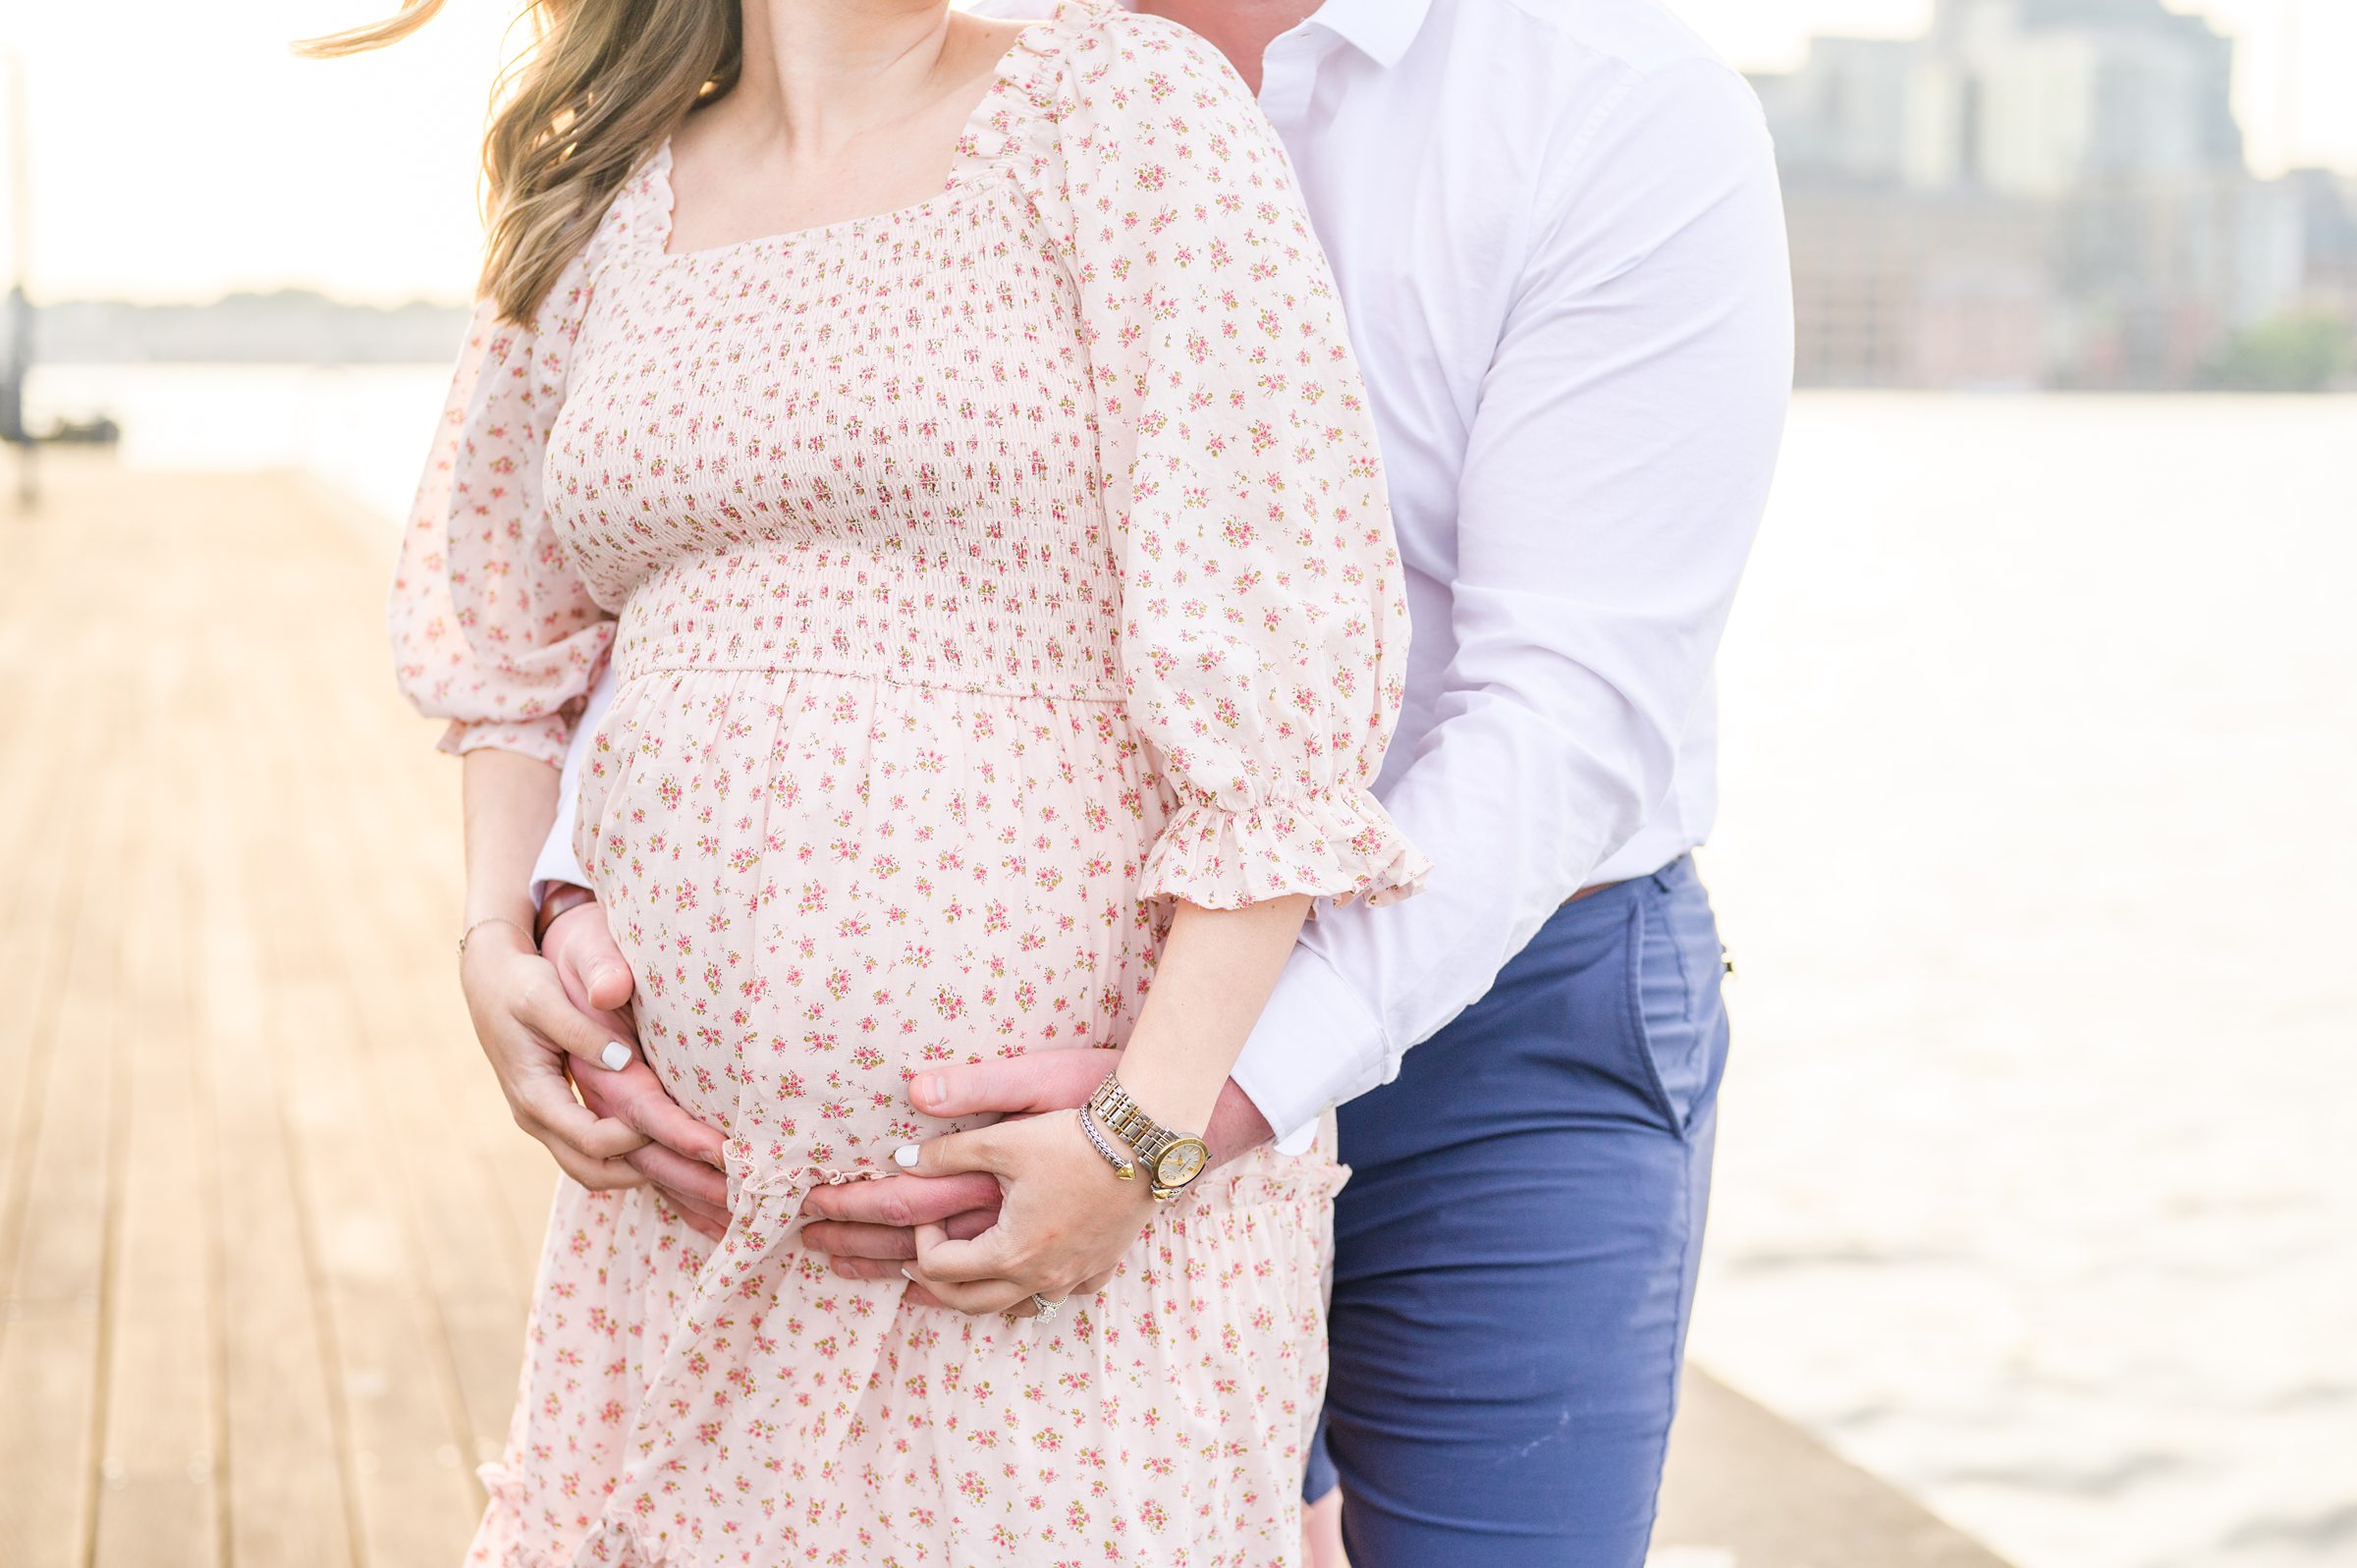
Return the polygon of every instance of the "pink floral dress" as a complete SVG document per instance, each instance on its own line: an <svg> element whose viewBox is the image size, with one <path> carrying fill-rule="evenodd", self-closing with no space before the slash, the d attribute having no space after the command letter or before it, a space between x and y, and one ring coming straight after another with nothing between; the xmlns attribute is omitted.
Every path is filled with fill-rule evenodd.
<svg viewBox="0 0 2357 1568"><path fill-rule="evenodd" d="M710 1244L647 1190L596 1194L562 1179L547 1229L514 1425L470 1562L516 1565L1265 1565L1294 1560L1300 1471L1325 1374L1320 1279L1339 1166L1265 1151L1213 1172L1155 1217L1105 1291L1046 1325L908 1306L903 1283L842 1281L797 1244L797 1208L812 1184L888 1170L893 1148L948 1129L907 1108L905 1080L929 1064L1123 1043L1144 999L1174 898L1226 909L1288 892L1382 901L1411 890L1424 867L1368 791L1400 703L1407 621L1370 420L1330 280L1273 133L1222 58L1178 26L1077 3L1024 31L969 121L944 190L909 208L684 254L669 253L668 142L641 166L527 326L479 310L403 547L391 614L401 684L458 751L496 745L555 763L600 662L614 661L618 694L588 757L575 840L637 976L644 1051L684 1106L728 1132L729 1230Z"/></svg>

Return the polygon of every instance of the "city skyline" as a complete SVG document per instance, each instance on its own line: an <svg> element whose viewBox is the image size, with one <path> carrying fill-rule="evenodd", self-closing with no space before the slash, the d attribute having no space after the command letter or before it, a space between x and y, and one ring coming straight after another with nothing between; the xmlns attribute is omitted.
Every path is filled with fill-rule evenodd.
<svg viewBox="0 0 2357 1568"><path fill-rule="evenodd" d="M2213 23L2149 0L1941 0L1930 32L1902 38L1819 37L1795 71L1753 76L1776 139L1790 233L1796 324L1796 377L1802 385L1955 388L2322 389L2346 381L2357 315L2357 181L2321 170L2269 178L2252 173L2230 98L2233 44Z"/></svg>
<svg viewBox="0 0 2357 1568"><path fill-rule="evenodd" d="M0 35L22 57L31 134L32 295L37 301L99 297L148 301L196 300L232 291L301 287L371 303L463 295L472 280L479 243L474 186L483 105L514 6L458 0L418 35L382 54L327 63L293 58L287 42L373 17L393 4L325 7L316 0L250 0L233 10L194 11L150 0L123 0L110 8L18 7ZM2332 61L2357 63L2357 7L2272 0L2170 0L2171 9L2201 14L2236 38L2235 105L2253 165L2262 173L2319 163L2357 171L2357 101L2331 90ZM1669 6L1734 65L1749 71L1786 69L1800 61L1810 34L1905 36L1929 27L1932 0L1685 0Z"/></svg>

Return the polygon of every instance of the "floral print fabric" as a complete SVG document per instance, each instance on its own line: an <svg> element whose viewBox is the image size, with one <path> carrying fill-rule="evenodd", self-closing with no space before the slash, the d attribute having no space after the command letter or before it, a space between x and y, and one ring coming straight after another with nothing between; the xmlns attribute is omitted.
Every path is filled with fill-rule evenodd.
<svg viewBox="0 0 2357 1568"><path fill-rule="evenodd" d="M1424 867L1368 792L1399 705L1407 624L1370 421L1329 280L1273 132L1221 57L1176 25L1071 2L1023 33L969 120L942 192L902 210L682 254L669 251L669 143L642 165L527 327L478 314L404 543L391 611L400 683L460 752L491 744L555 762L601 660L620 679L585 765L576 844L640 983L638 1025L648 1058L688 1110L726 1129L731 1225L709 1244L645 1190L596 1195L561 1179L549 1222L513 1432L471 1561L505 1564L1280 1564L1296 1554L1299 1475L1325 1374L1319 1280L1339 1171L1327 1154L1247 1156L1158 1214L1105 1291L1049 1325L908 1307L901 1284L838 1280L797 1246L797 1208L812 1183L881 1173L898 1144L948 1129L908 1109L905 1079L931 1063L1124 1043L1142 1003L1175 898L1227 908L1290 892L1381 901L1411 892Z"/></svg>

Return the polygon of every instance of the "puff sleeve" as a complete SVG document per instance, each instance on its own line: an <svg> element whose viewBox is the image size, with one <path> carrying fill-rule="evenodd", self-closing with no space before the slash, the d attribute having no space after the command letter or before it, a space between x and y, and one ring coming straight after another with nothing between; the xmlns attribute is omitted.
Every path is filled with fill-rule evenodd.
<svg viewBox="0 0 2357 1568"><path fill-rule="evenodd" d="M449 721L439 748L457 754L491 745L561 765L573 720L612 639L612 618L594 602L563 551L543 505L542 462L550 430L566 393L568 369L597 258L594 239L565 268L527 323L505 320L488 297L476 305L400 545L388 615L398 685L421 714Z"/></svg>
<svg viewBox="0 0 2357 1568"><path fill-rule="evenodd" d="M1229 64L1193 32L1158 19L1101 13L1064 54L1059 84L1056 217L1066 228L1097 404L1108 527L1121 577L1120 657L1127 707L1176 804L1143 868L1143 892L1222 909L1295 892L1384 903L1414 891L1427 866L1369 790L1402 704L1407 632L1403 586L1370 411L1331 278L1276 134Z"/></svg>

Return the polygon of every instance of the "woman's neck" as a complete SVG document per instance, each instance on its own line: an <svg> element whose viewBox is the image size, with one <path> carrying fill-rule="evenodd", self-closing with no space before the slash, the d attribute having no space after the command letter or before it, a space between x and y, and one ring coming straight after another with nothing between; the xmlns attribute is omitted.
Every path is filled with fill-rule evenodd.
<svg viewBox="0 0 2357 1568"><path fill-rule="evenodd" d="M744 32L741 74L729 92L733 116L740 127L771 127L782 149L801 157L823 157L877 127L898 121L933 96L952 42L951 15L943 0L741 0Z"/></svg>

